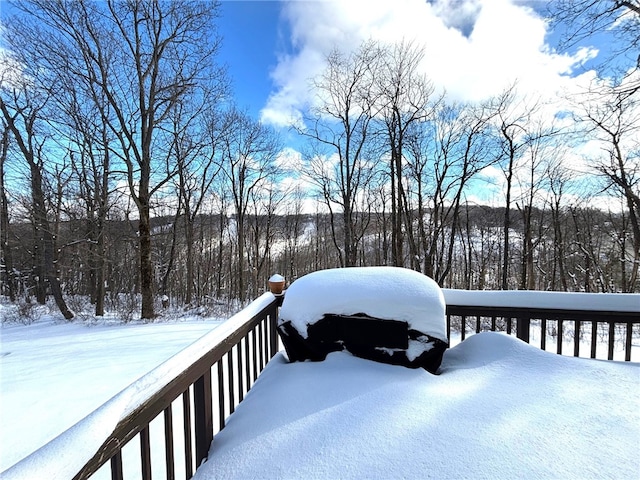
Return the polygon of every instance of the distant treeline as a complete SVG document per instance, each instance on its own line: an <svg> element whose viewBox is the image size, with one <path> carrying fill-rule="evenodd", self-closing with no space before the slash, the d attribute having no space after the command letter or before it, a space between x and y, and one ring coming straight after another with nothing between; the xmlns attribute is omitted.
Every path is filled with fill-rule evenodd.
<svg viewBox="0 0 640 480"><path fill-rule="evenodd" d="M433 236L434 212L427 212L428 237L422 238L414 231L415 252L407 240L399 265L418 270L435 278L444 287L470 289L502 289L501 274L506 262L509 289L528 289L601 292L637 291L630 278L631 269L625 260L627 222L623 214L612 214L589 208L567 208L559 212L537 209L515 215L511 227L509 258L503 259L503 224L505 208L464 205L461 210L456 228L445 224L437 238ZM339 249L343 226L332 221L328 213L247 216L247 234L242 238L235 236L237 220L234 215L199 215L193 224L192 245L187 244L184 217L158 217L152 219L154 290L159 297L166 295L174 305L206 305L233 299L249 300L265 291L268 277L275 272L283 274L289 281L315 270L340 266ZM97 272L93 259L95 243L87 239L88 220L67 220L54 225L56 272L65 294L86 296L97 302L97 281L104 281L106 295L114 305L119 296L140 293L137 220L108 220L104 230L104 272ZM12 224L9 246L12 253L12 270L2 270L2 294L41 300L48 293L46 283L39 281L40 266L34 264L37 246L30 223ZM359 243L357 265L392 265L388 215L379 212L359 213L367 227ZM185 268L188 249L194 254L192 272ZM238 257L239 243L244 245L242 258Z"/></svg>

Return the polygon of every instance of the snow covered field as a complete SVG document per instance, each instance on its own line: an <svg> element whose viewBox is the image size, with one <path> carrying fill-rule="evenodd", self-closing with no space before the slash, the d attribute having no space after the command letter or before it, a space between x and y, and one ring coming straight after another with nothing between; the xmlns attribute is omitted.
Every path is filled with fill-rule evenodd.
<svg viewBox="0 0 640 480"><path fill-rule="evenodd" d="M197 319L147 324L86 325L48 318L30 325L2 324L0 333L0 473L58 435L83 418L130 384L220 324L218 320Z"/></svg>

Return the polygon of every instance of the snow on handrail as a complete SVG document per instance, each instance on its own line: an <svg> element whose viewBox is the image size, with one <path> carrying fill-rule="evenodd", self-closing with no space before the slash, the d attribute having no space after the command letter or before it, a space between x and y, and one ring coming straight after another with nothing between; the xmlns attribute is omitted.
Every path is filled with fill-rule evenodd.
<svg viewBox="0 0 640 480"><path fill-rule="evenodd" d="M534 291L520 290L476 290L442 289L447 305L510 308L527 308L565 310L620 312L640 313L640 294L622 293L593 293L571 292Z"/></svg>

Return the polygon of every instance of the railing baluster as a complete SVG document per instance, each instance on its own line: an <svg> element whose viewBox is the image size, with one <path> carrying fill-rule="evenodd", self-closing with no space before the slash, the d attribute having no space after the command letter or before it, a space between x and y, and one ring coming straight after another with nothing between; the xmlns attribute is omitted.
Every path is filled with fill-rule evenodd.
<svg viewBox="0 0 640 480"><path fill-rule="evenodd" d="M271 348L271 339L270 334L269 321L268 317L263 320L264 335L263 358L264 356L263 369L271 358L270 354Z"/></svg>
<svg viewBox="0 0 640 480"><path fill-rule="evenodd" d="M233 356L233 348L227 354L227 360L228 380L227 384L229 400L229 415L235 411L235 400L234 391L235 387L234 382Z"/></svg>
<svg viewBox="0 0 640 480"><path fill-rule="evenodd" d="M461 317L461 341L463 341L465 340L466 328L466 317L467 316L463 315Z"/></svg>
<svg viewBox="0 0 640 480"><path fill-rule="evenodd" d="M596 321L592 321L591 334L591 358L596 358L597 341L598 327L598 322Z"/></svg>
<svg viewBox="0 0 640 480"><path fill-rule="evenodd" d="M491 319L491 331L495 332L496 330L496 316L492 316Z"/></svg>
<svg viewBox="0 0 640 480"><path fill-rule="evenodd" d="M263 370L270 358L270 342L271 344L269 333L269 321L267 317L263 321L264 336L263 357L264 355Z"/></svg>
<svg viewBox="0 0 640 480"><path fill-rule="evenodd" d="M238 399L239 403L243 401L245 392L244 388L243 375L243 342L241 341L236 345L237 351L237 366L238 390L239 394Z"/></svg>
<svg viewBox="0 0 640 480"><path fill-rule="evenodd" d="M609 325L608 346L608 360L613 360L614 349L615 333L615 323L610 321Z"/></svg>
<svg viewBox="0 0 640 480"><path fill-rule="evenodd" d="M581 321L577 320L574 323L574 349L573 356L575 357L579 357L579 348L581 333Z"/></svg>
<svg viewBox="0 0 640 480"><path fill-rule="evenodd" d="M527 343L531 342L530 341L530 324L531 320L529 317L519 316L516 320L516 334L519 339Z"/></svg>
<svg viewBox="0 0 640 480"><path fill-rule="evenodd" d="M560 320L557 320L557 354L562 354L563 346L563 320L558 319Z"/></svg>
<svg viewBox="0 0 640 480"><path fill-rule="evenodd" d="M183 400L183 421L184 443L185 462L186 478L189 478L193 476L193 460L192 439L191 416L191 406L190 389L189 388L182 394Z"/></svg>
<svg viewBox="0 0 640 480"><path fill-rule="evenodd" d="M249 331L244 338L245 349L244 347L245 355L245 379L246 391L248 392L251 387L251 373L250 356Z"/></svg>
<svg viewBox="0 0 640 480"><path fill-rule="evenodd" d="M476 333L480 333L481 323L481 319L480 315L476 315Z"/></svg>
<svg viewBox="0 0 640 480"><path fill-rule="evenodd" d="M202 461L207 458L209 448L213 438L212 398L211 379L211 369L209 368L194 384L194 405L195 427L195 442L196 466L201 464Z"/></svg>
<svg viewBox="0 0 640 480"><path fill-rule="evenodd" d="M257 356L258 346L257 334L256 329L259 327L257 326L252 330L253 342L252 356L253 358L253 381L255 384L256 378L257 380L258 368L258 360Z"/></svg>
<svg viewBox="0 0 640 480"><path fill-rule="evenodd" d="M218 400L219 426L219 430L223 429L225 425L225 409L224 386L224 376L222 360L217 362L218 389Z"/></svg>
<svg viewBox="0 0 640 480"><path fill-rule="evenodd" d="M267 345L266 352L266 357L267 363L275 353L274 336L270 333L272 332L271 325L271 315L265 319L265 332L267 341L266 344Z"/></svg>
<svg viewBox="0 0 640 480"><path fill-rule="evenodd" d="M152 476L151 469L150 439L149 430L149 425L141 430L140 435L141 460L142 478L144 480L151 480Z"/></svg>
<svg viewBox="0 0 640 480"><path fill-rule="evenodd" d="M625 352L625 361L630 361L631 359L632 340L633 328L633 324L627 323L626 326Z"/></svg>
<svg viewBox="0 0 640 480"><path fill-rule="evenodd" d="M110 462L111 464L111 476L112 480L123 480L123 474L122 455L121 450L118 450L116 454L112 457Z"/></svg>
<svg viewBox="0 0 640 480"><path fill-rule="evenodd" d="M270 342L268 328L268 319L266 318L261 321L262 341L261 347L262 351L262 355L261 372L267 364L269 357L269 348Z"/></svg>
<svg viewBox="0 0 640 480"><path fill-rule="evenodd" d="M164 411L164 422L165 444L166 477L169 480L174 480L175 478L174 442L173 429L172 404L170 404Z"/></svg>
<svg viewBox="0 0 640 480"><path fill-rule="evenodd" d="M259 358L259 372L263 371L264 365L264 336L263 332L264 328L264 323L260 322L258 326L258 330L259 342L258 340L259 348L258 354Z"/></svg>
<svg viewBox="0 0 640 480"><path fill-rule="evenodd" d="M541 347L539 347L543 350L546 350L546 338L547 324L547 320L548 319L545 318L541 319L541 331L540 329L541 335Z"/></svg>

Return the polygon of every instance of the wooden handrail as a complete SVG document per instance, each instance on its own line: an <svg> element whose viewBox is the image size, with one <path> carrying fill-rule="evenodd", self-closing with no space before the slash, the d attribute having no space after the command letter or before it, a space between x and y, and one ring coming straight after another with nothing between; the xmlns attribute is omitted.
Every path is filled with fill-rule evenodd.
<svg viewBox="0 0 640 480"><path fill-rule="evenodd" d="M495 331L499 330L499 318L505 325L504 330L510 335L515 326L516 336L527 343L533 343L530 335L532 323L538 324L541 332L539 347L546 351L547 337L546 333L547 325L552 321L558 333L556 337L556 353L563 354L563 342L564 322L573 323L573 356L580 356L580 330L583 324L589 324L591 329L589 358L596 358L598 326L606 323L607 347L607 360L613 360L614 356L616 325L624 325L624 361L631 361L632 340L634 326L640 325L640 294L606 294L521 291L468 291L443 289L447 307L447 333L450 339L452 328L452 316L460 319L460 327L461 341L467 334L467 322L469 318L475 319L475 327L470 333L478 333L484 330ZM489 320L488 325L483 325L483 320ZM554 308L554 303L560 307Z"/></svg>

